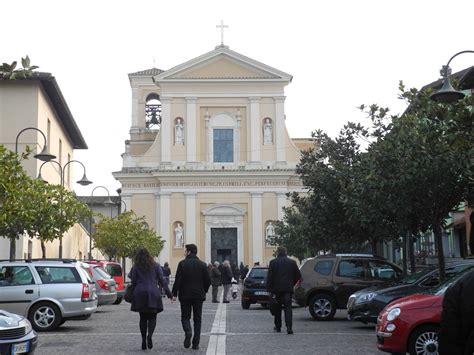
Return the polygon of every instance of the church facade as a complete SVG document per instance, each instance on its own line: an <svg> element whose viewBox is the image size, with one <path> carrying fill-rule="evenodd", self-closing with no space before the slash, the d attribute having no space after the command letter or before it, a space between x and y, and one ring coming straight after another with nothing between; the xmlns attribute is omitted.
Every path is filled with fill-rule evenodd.
<svg viewBox="0 0 474 355"><path fill-rule="evenodd" d="M287 204L286 194L293 191L302 192L303 188L294 171L300 157L300 151L312 145L311 139L290 139L285 124L285 103L284 88L293 80L290 75L231 50L223 44L212 51L165 71L155 68L128 74L132 90L132 107L130 139L126 141L122 170L113 174L122 186L122 199L129 210L133 210L140 216L145 216L147 223L165 240L165 246L159 257L160 263L169 262L173 270L183 257L185 243L197 244L199 257L206 262L228 260L232 263L265 264L273 257L275 247L267 245L266 238L274 233L274 222L283 216L282 208Z"/></svg>

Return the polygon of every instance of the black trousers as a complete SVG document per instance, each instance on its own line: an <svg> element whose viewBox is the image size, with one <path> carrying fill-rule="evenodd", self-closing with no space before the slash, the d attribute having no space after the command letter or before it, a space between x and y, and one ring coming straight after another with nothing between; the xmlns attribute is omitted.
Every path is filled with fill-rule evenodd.
<svg viewBox="0 0 474 355"><path fill-rule="evenodd" d="M198 345L200 341L201 328L202 314L202 310L203 300L199 299L195 299L191 300L180 300L181 312L181 321L183 329L185 333L192 332L191 323L190 321L191 317L191 311L193 315L194 331L192 341L192 345Z"/></svg>
<svg viewBox="0 0 474 355"><path fill-rule="evenodd" d="M216 286L212 285L212 301L218 301L218 290L219 286Z"/></svg>
<svg viewBox="0 0 474 355"><path fill-rule="evenodd" d="M276 299L279 304L283 306L285 321L286 327L291 330L292 326L292 293L282 292L275 293ZM282 317L281 310L276 313L274 320L275 328L282 328Z"/></svg>

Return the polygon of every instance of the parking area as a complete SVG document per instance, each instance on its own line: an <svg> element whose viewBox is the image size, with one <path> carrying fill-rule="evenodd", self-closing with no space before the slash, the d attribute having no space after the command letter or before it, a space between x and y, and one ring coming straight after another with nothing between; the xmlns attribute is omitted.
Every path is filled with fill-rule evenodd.
<svg viewBox="0 0 474 355"><path fill-rule="evenodd" d="M183 349L183 333L181 328L179 303L170 304L165 300L165 311L158 315L158 322L154 340L155 348L144 352L160 354L181 354L190 352L194 354L346 354L379 354L375 344L374 327L346 321L346 311L339 311L332 322L317 322L310 317L306 308L294 308L294 334L274 333L272 319L269 311L258 305L252 305L249 310L243 310L240 305L240 300L235 300L228 304L212 304L208 298L203 308L203 322L200 351ZM140 352L141 339L138 327L138 314L129 311L129 304L123 303L119 305L104 306L88 320L66 322L58 331L40 334L37 354L43 355L58 354L102 354L109 353L122 354Z"/></svg>

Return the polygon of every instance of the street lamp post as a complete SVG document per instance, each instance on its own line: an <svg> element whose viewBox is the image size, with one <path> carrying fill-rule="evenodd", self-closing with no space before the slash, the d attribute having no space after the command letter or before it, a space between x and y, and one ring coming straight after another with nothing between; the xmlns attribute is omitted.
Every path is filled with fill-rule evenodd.
<svg viewBox="0 0 474 355"><path fill-rule="evenodd" d="M45 162L49 161L57 157L49 152L47 145L47 139L45 134L39 129L35 127L28 127L21 130L17 135L15 139L15 154L18 155L18 143L20 135L24 132L28 130L34 130L40 132L44 139L44 145L42 151L39 153L34 155L34 158L38 159ZM10 240L10 260L14 260L16 252L16 239L12 238Z"/></svg>
<svg viewBox="0 0 474 355"><path fill-rule="evenodd" d="M441 89L429 96L434 101L441 103L451 103L456 102L464 98L466 95L464 92L454 89L451 84L449 77L451 71L449 65L453 59L459 55L467 53L474 53L474 50L465 50L459 52L455 54L451 57L446 65L442 67L441 74L444 79ZM470 180L468 183L466 194L466 198L467 204L470 209L474 208L474 181ZM470 252L470 238L474 237L474 226L472 222L474 222L473 213L471 210L470 214L471 228L469 235L467 237L467 248L469 254ZM471 132L472 130L472 121L471 123Z"/></svg>
<svg viewBox="0 0 474 355"><path fill-rule="evenodd" d="M52 160L43 162L40 167L39 172L37 179L47 182L42 178L41 171L43 166L47 163L54 163L59 166L60 176L60 182L62 187L66 186L65 185L65 170L68 165L72 163L79 163L83 168L83 177L76 182L82 186L86 186L92 183L86 176L86 169L83 163L77 160L71 160L62 166L58 161ZM59 258L62 258L63 251L62 236L59 239Z"/></svg>
<svg viewBox="0 0 474 355"><path fill-rule="evenodd" d="M108 189L104 186L100 185L94 188L91 193L91 199L92 199L94 191L99 188L102 188L106 190L108 195L108 198L104 201L104 205L108 205L111 206L111 218L113 217L113 213L112 206L116 205L115 204L111 199L110 197L110 193ZM89 259L92 259L92 218L91 216L90 223L90 230L89 249ZM91 203L92 205L92 200Z"/></svg>
<svg viewBox="0 0 474 355"><path fill-rule="evenodd" d="M24 132L28 130L35 130L39 132L40 132L44 139L44 145L42 151L39 153L34 155L35 158L46 162L56 158L56 156L50 153L49 153L47 145L47 139L45 135L40 129L33 127L29 127L22 129L17 135L15 141L15 152L17 155L18 151L18 144L19 136Z"/></svg>

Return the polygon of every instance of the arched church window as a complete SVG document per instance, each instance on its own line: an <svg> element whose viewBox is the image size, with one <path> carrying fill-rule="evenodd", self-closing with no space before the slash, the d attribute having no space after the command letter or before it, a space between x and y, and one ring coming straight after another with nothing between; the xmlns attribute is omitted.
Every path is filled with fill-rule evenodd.
<svg viewBox="0 0 474 355"><path fill-rule="evenodd" d="M150 129L153 125L155 129L159 129L161 124L161 104L160 100L159 95L155 93L152 93L147 96L146 100L145 109L145 120L146 128Z"/></svg>
<svg viewBox="0 0 474 355"><path fill-rule="evenodd" d="M213 131L214 145L213 149L214 155L214 162L234 162L234 148L233 129L223 128L225 129L219 128L215 128Z"/></svg>
<svg viewBox="0 0 474 355"><path fill-rule="evenodd" d="M232 113L222 112L211 117L209 121L208 136L209 158L209 162L220 163L231 163L238 162L240 158L239 154L240 144L239 140L240 134L239 130L240 128L238 119Z"/></svg>

